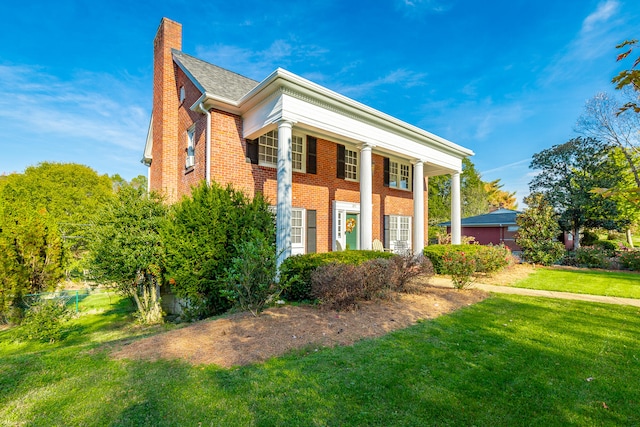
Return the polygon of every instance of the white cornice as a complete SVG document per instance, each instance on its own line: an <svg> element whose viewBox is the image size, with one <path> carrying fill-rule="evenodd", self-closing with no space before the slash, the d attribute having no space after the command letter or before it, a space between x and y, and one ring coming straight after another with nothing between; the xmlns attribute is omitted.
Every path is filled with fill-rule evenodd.
<svg viewBox="0 0 640 427"><path fill-rule="evenodd" d="M204 92L200 98L190 109L195 109L202 101L209 108L216 108L233 113L242 115L271 96L275 93L282 93L356 120L364 122L393 133L400 135L413 141L447 153L459 159L474 155L473 151L440 137L425 130L409 124L398 119L310 81L279 67L249 92L236 102Z"/></svg>

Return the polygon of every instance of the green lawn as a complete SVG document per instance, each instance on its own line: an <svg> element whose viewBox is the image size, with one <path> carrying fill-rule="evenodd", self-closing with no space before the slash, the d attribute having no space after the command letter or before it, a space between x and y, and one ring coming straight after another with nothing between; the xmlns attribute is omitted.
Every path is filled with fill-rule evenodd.
<svg viewBox="0 0 640 427"><path fill-rule="evenodd" d="M62 344L26 344L15 341L16 329L0 332L0 425L53 426L57 425L180 426L299 426L424 426L428 425L531 426L640 425L640 312L638 308L515 296L492 296L488 300L431 321L426 321L376 340L365 340L351 347L316 350L312 348L261 364L227 370L212 366L193 367L181 362L116 361L108 358L105 342L156 331L128 326L129 305L120 300L102 313L103 304L87 297L82 304L95 304L77 322Z"/></svg>
<svg viewBox="0 0 640 427"><path fill-rule="evenodd" d="M633 298L640 298L640 274L631 272L593 270L585 269L567 270L551 268L537 268L535 272L527 278L508 285L514 287L586 294Z"/></svg>

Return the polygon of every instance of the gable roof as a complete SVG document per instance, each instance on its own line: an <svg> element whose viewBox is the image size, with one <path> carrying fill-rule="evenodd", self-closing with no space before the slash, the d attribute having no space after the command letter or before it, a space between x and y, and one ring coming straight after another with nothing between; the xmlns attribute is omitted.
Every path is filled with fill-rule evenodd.
<svg viewBox="0 0 640 427"><path fill-rule="evenodd" d="M464 218L460 221L462 226L473 227L510 226L511 225L516 225L516 216L521 213L520 211L505 209L498 209L498 210L485 214ZM438 224L438 226L451 226L451 221Z"/></svg>
<svg viewBox="0 0 640 427"><path fill-rule="evenodd" d="M210 94L236 102L259 84L259 82L241 75L204 61L172 48L172 54L174 60L200 90L201 92Z"/></svg>

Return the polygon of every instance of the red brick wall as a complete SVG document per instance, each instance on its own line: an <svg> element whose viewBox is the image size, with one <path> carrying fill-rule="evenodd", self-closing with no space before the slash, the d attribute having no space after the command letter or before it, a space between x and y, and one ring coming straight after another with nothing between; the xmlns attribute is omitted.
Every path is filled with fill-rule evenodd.
<svg viewBox="0 0 640 427"><path fill-rule="evenodd" d="M176 163L178 159L178 98L176 82L176 67L172 59L171 48L181 50L181 24L163 18L158 29L154 43L153 113L153 142L150 189L163 191L172 201L178 193L177 185L178 175L176 171Z"/></svg>
<svg viewBox="0 0 640 427"><path fill-rule="evenodd" d="M151 169L151 189L164 192L169 202L174 202L182 196L190 193L190 189L205 179L206 115L189 109L201 94L187 76L173 63L170 48L181 49L181 25L165 18L161 23L154 43L153 158ZM238 116L218 110L211 110L211 180L223 185L230 184L252 196L258 191L263 193L272 204L276 204L276 169L254 165L246 161L246 144L242 136L242 119ZM317 174L306 174L294 172L292 192L293 206L317 211L317 252L326 252L332 249L332 201L360 203L359 183L336 178L337 145L332 141L317 139ZM400 215L413 216L413 192L383 187L383 159L381 155L373 154L374 171L373 182L373 238L383 240L383 215ZM187 130L195 122L195 166L189 170L185 169L187 141ZM425 242L428 236L426 228L427 220L426 208L427 194L425 190ZM185 100L180 104L179 96L181 87L185 88Z"/></svg>

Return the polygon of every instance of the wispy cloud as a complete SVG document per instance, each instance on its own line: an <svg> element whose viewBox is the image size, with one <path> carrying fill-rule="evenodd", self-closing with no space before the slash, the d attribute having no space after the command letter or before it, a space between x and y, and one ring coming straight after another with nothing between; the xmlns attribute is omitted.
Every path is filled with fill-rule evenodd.
<svg viewBox="0 0 640 427"><path fill-rule="evenodd" d="M288 68L297 63L319 58L328 54L328 50L319 46L299 43L294 39L277 39L264 49L255 49L243 48L233 45L219 44L196 47L196 56L204 60L259 81L263 79L277 68Z"/></svg>
<svg viewBox="0 0 640 427"><path fill-rule="evenodd" d="M531 158L527 158L522 160L499 166L481 172L482 176L488 175L494 173L512 169L516 168L521 169L521 166L526 164L527 166L531 162Z"/></svg>
<svg viewBox="0 0 640 427"><path fill-rule="evenodd" d="M611 17L615 15L619 8L619 2L616 0L607 0L606 2L600 3L595 11L589 15L584 19L581 32L586 33L590 32L594 30L598 24L602 23L606 23Z"/></svg>
<svg viewBox="0 0 640 427"><path fill-rule="evenodd" d="M95 153L95 157L108 153L123 155L123 149L130 156L132 164L138 161L135 151L141 152L145 141L149 117L149 112L143 107L132 91L131 81L122 81L110 75L91 73L78 73L70 80L61 80L36 67L16 65L0 65L0 139L15 145L16 134L29 141L31 150L44 150L58 142L68 151L78 153L77 162L82 162L81 154Z"/></svg>
<svg viewBox="0 0 640 427"><path fill-rule="evenodd" d="M583 20L581 29L571 42L561 50L545 69L541 84L559 83L571 79L580 78L577 74L588 72L590 62L608 55L613 58L613 47L619 42L616 29L620 26L621 19L618 15L620 3L616 0L608 0L599 4L596 9Z"/></svg>
<svg viewBox="0 0 640 427"><path fill-rule="evenodd" d="M389 85L396 85L402 88L407 89L425 85L427 74L404 69L396 69L372 81L367 81L352 85L345 84L334 86L334 90L347 96L354 97L359 97L372 92L381 87Z"/></svg>
<svg viewBox="0 0 640 427"><path fill-rule="evenodd" d="M396 7L406 18L420 18L428 14L439 14L447 12L453 7L452 1L438 0L398 0L396 3Z"/></svg>

